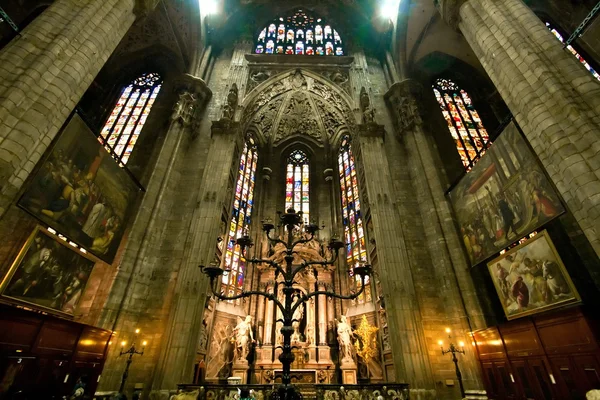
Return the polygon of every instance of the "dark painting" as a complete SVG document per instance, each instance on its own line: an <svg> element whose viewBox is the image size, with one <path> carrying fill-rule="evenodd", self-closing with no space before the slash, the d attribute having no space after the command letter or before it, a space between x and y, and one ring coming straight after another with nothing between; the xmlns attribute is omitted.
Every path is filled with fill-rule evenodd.
<svg viewBox="0 0 600 400"><path fill-rule="evenodd" d="M559 198L515 124L511 122L470 172L466 174L451 192L450 197L458 223L462 239L470 260L471 265L475 265L510 245L551 220L565 211Z"/></svg>
<svg viewBox="0 0 600 400"><path fill-rule="evenodd" d="M41 164L40 168L33 176L18 204L45 224L56 230L108 263L112 262L123 235L123 231L138 189L131 179L102 146L81 118L75 114L65 127L49 155Z"/></svg>
<svg viewBox="0 0 600 400"><path fill-rule="evenodd" d="M56 237L41 227L37 227L19 254L1 285L3 296L14 299L42 308L72 316L80 301L95 263L91 258L66 242Z"/></svg>

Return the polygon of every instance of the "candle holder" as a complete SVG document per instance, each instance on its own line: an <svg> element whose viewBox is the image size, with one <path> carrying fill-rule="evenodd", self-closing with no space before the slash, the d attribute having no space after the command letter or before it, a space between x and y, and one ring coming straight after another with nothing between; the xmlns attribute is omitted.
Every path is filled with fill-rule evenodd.
<svg viewBox="0 0 600 400"><path fill-rule="evenodd" d="M234 300L255 295L262 296L272 301L282 313L282 326L280 331L283 337L282 353L278 356L282 364L282 383L277 392L279 400L296 400L302 398L292 384L291 367L295 357L292 351L291 337L293 332L294 313L296 309L307 302L313 297L320 295L348 300L353 300L362 294L368 282L367 278L372 272L370 265L365 264L354 269L354 273L360 277L361 285L358 290L347 295L343 295L329 291L316 289L309 293L298 294L293 286L296 276L307 268L318 265L326 268L337 260L339 251L346 245L334 236L330 239L328 246L332 253L332 257L328 260L322 261L309 261L305 260L299 264L294 264L294 256L298 253L294 250L295 246L312 241L319 228L315 223L304 225L304 230L308 237L299 239L294 239L294 233L303 226L302 211L297 212L293 209L289 209L284 213L279 213L280 227L284 227L288 238L284 240L270 236L272 231L277 227L269 220L263 222L262 230L266 233L268 240L274 244L282 244L286 248L284 262L280 263L269 259L249 258L246 253L248 249L253 246L252 240L246 233L235 242L240 246L241 255L246 262L253 264L262 264L274 269L277 275L282 277L284 300L280 301L276 294L258 290L244 291L234 296L227 296L216 290L215 285L219 277L229 270L221 269L218 265L204 266L199 267L210 278L210 286L214 296L221 300Z"/></svg>
<svg viewBox="0 0 600 400"><path fill-rule="evenodd" d="M462 375L458 364L458 360L456 356L457 353L465 355L464 342L462 341L459 342L459 348L451 341L451 332L450 328L446 328L446 332L450 341L448 349L444 349L443 345L444 345L443 341L439 339L438 343L440 346L442 354L443 355L450 353L452 354L452 360L455 366L455 370L461 393L461 398L465 398L465 393L463 384L462 379Z"/></svg>
<svg viewBox="0 0 600 400"><path fill-rule="evenodd" d="M122 380L120 385L119 392L121 394L123 393L125 385L128 375L130 366L133 360L133 356L137 354L141 356L144 354L145 346L147 345L147 341L142 341L142 348L140 352L136 347L136 340L137 336L140 332L140 328L135 330L136 336L133 341L131 345L128 349L124 351L127 342L122 340L119 356L128 355L126 363L126 367L124 372L122 376Z"/></svg>

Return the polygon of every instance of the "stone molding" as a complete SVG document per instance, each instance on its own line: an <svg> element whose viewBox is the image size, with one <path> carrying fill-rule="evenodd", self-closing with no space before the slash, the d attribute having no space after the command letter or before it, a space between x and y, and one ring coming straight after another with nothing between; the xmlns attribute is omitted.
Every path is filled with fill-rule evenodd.
<svg viewBox="0 0 600 400"><path fill-rule="evenodd" d="M176 80L174 87L179 96L178 100L174 106L171 118L174 122L178 120L185 126L192 126L193 137L195 137L198 130L202 114L208 102L212 96L212 92L202 79L188 74L186 74Z"/></svg>
<svg viewBox="0 0 600 400"><path fill-rule="evenodd" d="M362 137L377 138L384 139L385 135L385 127L376 123L372 122L373 123L361 124L357 126L357 134Z"/></svg>
<svg viewBox="0 0 600 400"><path fill-rule="evenodd" d="M388 106L393 122L398 134L403 132L416 126L421 126L423 122L419 109L419 102L421 98L422 88L417 82L408 79L393 84L385 94L384 98Z"/></svg>
<svg viewBox="0 0 600 400"><path fill-rule="evenodd" d="M445 22L456 31L460 31L458 25L459 25L460 19L459 11L461 7L467 0L433 0L440 13Z"/></svg>
<svg viewBox="0 0 600 400"><path fill-rule="evenodd" d="M240 122L231 121L226 119L222 119L217 121L212 121L211 132L211 136L220 135L224 136L227 135L236 135L240 130Z"/></svg>

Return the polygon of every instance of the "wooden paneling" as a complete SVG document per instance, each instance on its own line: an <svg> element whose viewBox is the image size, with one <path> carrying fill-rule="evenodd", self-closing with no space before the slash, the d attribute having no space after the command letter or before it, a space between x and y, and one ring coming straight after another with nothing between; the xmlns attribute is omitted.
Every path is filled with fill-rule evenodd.
<svg viewBox="0 0 600 400"><path fill-rule="evenodd" d="M487 329L475 332L473 337L476 343L477 351L480 359L483 360L505 358L505 354L502 339L498 330L495 326Z"/></svg>
<svg viewBox="0 0 600 400"><path fill-rule="evenodd" d="M111 336L111 332L90 327L85 327L79 339L76 350L75 358L79 360L99 360L103 358L109 341Z"/></svg>
<svg viewBox="0 0 600 400"><path fill-rule="evenodd" d="M11 351L15 351L18 349L22 351L27 351L32 347L36 339L36 337L41 327L41 321L33 318L21 317L14 316L8 313L4 313L0 311L0 350Z"/></svg>
<svg viewBox="0 0 600 400"><path fill-rule="evenodd" d="M500 332L509 358L533 356L539 356L544 354L543 349L536 333L535 327L531 321L527 320L500 327Z"/></svg>
<svg viewBox="0 0 600 400"><path fill-rule="evenodd" d="M56 321L47 321L42 327L36 347L36 352L40 354L59 354L64 357L68 356L72 354L81 332L81 326L74 326L67 323Z"/></svg>
<svg viewBox="0 0 600 400"><path fill-rule="evenodd" d="M538 334L547 354L551 355L566 354L571 354L577 352L591 352L597 350L598 346L591 330L583 314L579 312L574 312L574 314L561 314L544 317L539 317L535 319Z"/></svg>

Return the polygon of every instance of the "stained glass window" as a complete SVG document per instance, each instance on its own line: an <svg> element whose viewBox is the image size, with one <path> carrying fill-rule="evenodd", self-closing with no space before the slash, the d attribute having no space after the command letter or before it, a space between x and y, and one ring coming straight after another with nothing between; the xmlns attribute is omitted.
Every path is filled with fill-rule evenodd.
<svg viewBox="0 0 600 400"><path fill-rule="evenodd" d="M596 79L600 80L600 74L586 61L584 57L579 54L571 45L565 46L584 66ZM545 23L548 28L555 36L563 45L565 41L562 34L548 22Z"/></svg>
<svg viewBox="0 0 600 400"><path fill-rule="evenodd" d="M224 265L224 269L231 270L222 275L221 289L226 295L231 296L241 293L246 269L246 264L241 256L239 247L235 243L237 239L245 234L251 219L251 214L253 206L253 199L255 180L255 175L258 158L257 150L254 141L250 138L246 143L241 156L230 223L227 238L227 246L225 250Z"/></svg>
<svg viewBox="0 0 600 400"><path fill-rule="evenodd" d="M286 17L280 17L273 21L259 33L256 41L255 50L255 54L281 54L314 55L335 55L340 56L344 55L344 49L342 45L342 40L338 32L329 24L320 18L317 18L301 10L297 10L293 15Z"/></svg>
<svg viewBox="0 0 600 400"><path fill-rule="evenodd" d="M287 160L285 203L285 210L292 208L297 211L302 211L304 223L309 224L309 218L310 214L309 209L309 161L305 153L300 150L295 150L290 153Z"/></svg>
<svg viewBox="0 0 600 400"><path fill-rule="evenodd" d="M361 282L359 277L353 274L354 269L367 261L367 255L365 239L365 229L361 212L361 206L358 188L358 180L351 148L350 138L346 136L342 141L338 158L338 165L341 191L342 211L342 216L346 246L346 254L349 273L356 289L360 288ZM372 297L370 284L367 284L363 293L357 300L359 303L370 302ZM369 282L368 276L365 282Z"/></svg>
<svg viewBox="0 0 600 400"><path fill-rule="evenodd" d="M485 151L491 144L488 133L484 127L480 117L473 105L472 101L468 93L449 79L443 79L441 78L436 80L433 86L434 93L455 143L463 164L469 171L479 158L483 155Z"/></svg>
<svg viewBox="0 0 600 400"><path fill-rule="evenodd" d="M126 164L139 137L139 135L145 123L162 85L162 79L160 75L156 73L147 73L135 79L131 84L124 88L117 103L113 109L98 138L108 151L122 166Z"/></svg>

